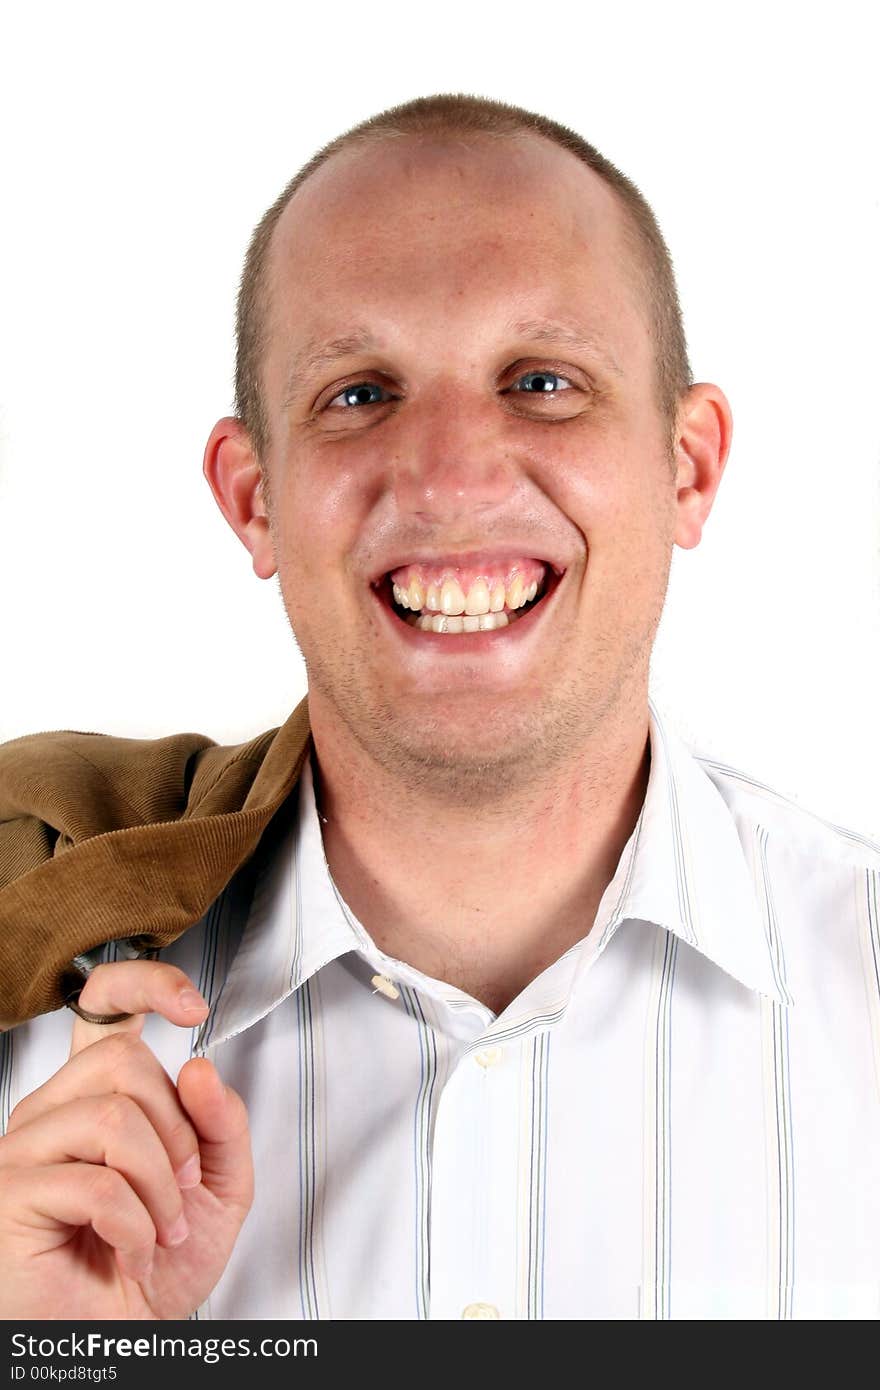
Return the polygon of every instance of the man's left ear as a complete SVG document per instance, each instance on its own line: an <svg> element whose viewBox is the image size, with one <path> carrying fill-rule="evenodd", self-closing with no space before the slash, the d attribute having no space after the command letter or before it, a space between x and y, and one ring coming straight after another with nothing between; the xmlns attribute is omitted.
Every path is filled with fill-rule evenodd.
<svg viewBox="0 0 880 1390"><path fill-rule="evenodd" d="M732 417L729 403L720 388L710 383L699 383L690 387L679 403L675 448L677 512L674 542L685 550L699 545L704 524L711 510L729 452L732 435Z"/></svg>
<svg viewBox="0 0 880 1390"><path fill-rule="evenodd" d="M250 437L242 421L234 417L223 417L214 427L205 446L203 472L219 507L230 526L252 556L253 568L258 577L268 579L277 572L269 521L263 494L264 480Z"/></svg>

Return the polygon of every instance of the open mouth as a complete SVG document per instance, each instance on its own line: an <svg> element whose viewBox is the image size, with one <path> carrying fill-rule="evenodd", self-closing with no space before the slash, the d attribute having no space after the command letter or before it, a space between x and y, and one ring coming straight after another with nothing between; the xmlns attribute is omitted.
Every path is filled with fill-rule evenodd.
<svg viewBox="0 0 880 1390"><path fill-rule="evenodd" d="M372 585L378 598L400 622L424 632L453 637L466 634L497 632L524 620L545 602L558 585L565 571L551 562L528 558L507 566L405 565L387 573Z"/></svg>

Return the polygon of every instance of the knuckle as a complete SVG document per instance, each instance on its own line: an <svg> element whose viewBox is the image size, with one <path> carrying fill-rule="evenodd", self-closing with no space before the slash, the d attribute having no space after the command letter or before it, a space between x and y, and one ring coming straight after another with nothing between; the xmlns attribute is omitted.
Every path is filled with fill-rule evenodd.
<svg viewBox="0 0 880 1390"><path fill-rule="evenodd" d="M121 1092L100 1097L96 1119L102 1130L107 1130L114 1134L118 1134L129 1128L136 1120L139 1108L131 1098Z"/></svg>
<svg viewBox="0 0 880 1390"><path fill-rule="evenodd" d="M191 983L190 979L182 969L178 966L166 961L157 961L153 963L176 983L185 984Z"/></svg>
<svg viewBox="0 0 880 1390"><path fill-rule="evenodd" d="M7 1135L28 1122L28 1117L34 1105L31 1095L21 1098L10 1113L6 1128Z"/></svg>
<svg viewBox="0 0 880 1390"><path fill-rule="evenodd" d="M143 1064L143 1054L148 1050L138 1035L130 1032L117 1032L99 1040L95 1046L101 1050L102 1059L113 1075L127 1074L137 1066L138 1070Z"/></svg>
<svg viewBox="0 0 880 1390"><path fill-rule="evenodd" d="M112 1167L95 1165L90 1169L87 1182L91 1202L100 1207L110 1207L117 1208L124 1199L127 1185L124 1178Z"/></svg>
<svg viewBox="0 0 880 1390"><path fill-rule="evenodd" d="M182 1116L171 1123L166 1133L166 1147L176 1154L199 1154L199 1146L192 1125Z"/></svg>
<svg viewBox="0 0 880 1390"><path fill-rule="evenodd" d="M182 969L167 962L156 962L157 967L165 972L165 978L170 986L176 992L184 988L195 988L193 981Z"/></svg>

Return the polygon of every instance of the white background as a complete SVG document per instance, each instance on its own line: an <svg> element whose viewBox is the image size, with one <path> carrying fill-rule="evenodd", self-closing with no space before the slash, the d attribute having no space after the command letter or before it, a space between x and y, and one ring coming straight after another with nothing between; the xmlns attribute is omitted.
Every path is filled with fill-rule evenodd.
<svg viewBox="0 0 880 1390"><path fill-rule="evenodd" d="M188 729L236 742L283 721L306 687L275 579L258 581L201 476L202 448L214 419L231 410L233 298L250 230L289 177L324 142L384 106L437 91L468 91L513 101L573 126L632 177L653 205L676 262L695 377L720 382L735 410L735 443L713 514L697 551L678 552L653 666L653 696L695 747L749 771L823 816L880 839L880 756L876 734L880 654L880 349L880 124L871 4L593 4L586 0L431 4L20 3L6 6L0 36L1 217L0 222L0 737L65 727L147 737Z"/></svg>

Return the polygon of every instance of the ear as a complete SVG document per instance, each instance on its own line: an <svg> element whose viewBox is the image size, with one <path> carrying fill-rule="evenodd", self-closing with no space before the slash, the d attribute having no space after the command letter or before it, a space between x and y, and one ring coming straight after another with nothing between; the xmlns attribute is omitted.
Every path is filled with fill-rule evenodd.
<svg viewBox="0 0 880 1390"><path fill-rule="evenodd" d="M204 453L203 472L217 503L225 518L252 556L254 572L261 578L270 578L277 571L268 516L264 498L262 473L248 433L241 421L234 417L225 417L217 422L210 434Z"/></svg>
<svg viewBox="0 0 880 1390"><path fill-rule="evenodd" d="M692 385L682 398L678 411L675 449L677 508L674 542L684 549L694 548L699 544L704 524L711 510L729 452L732 434L732 416L726 397L719 387L705 382Z"/></svg>

